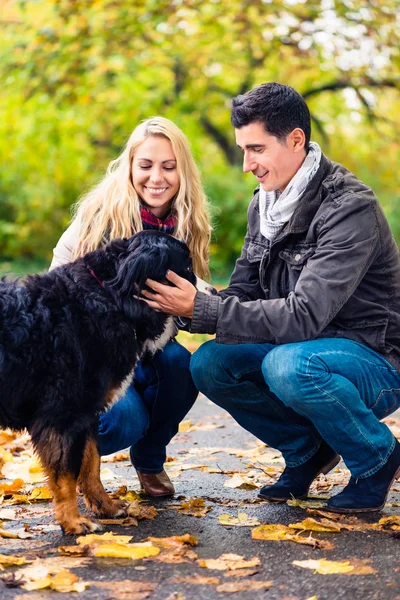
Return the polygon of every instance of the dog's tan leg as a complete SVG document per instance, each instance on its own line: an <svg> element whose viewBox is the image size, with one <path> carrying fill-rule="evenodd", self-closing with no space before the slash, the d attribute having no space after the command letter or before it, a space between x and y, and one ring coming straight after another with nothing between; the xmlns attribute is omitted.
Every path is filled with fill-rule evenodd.
<svg viewBox="0 0 400 600"><path fill-rule="evenodd" d="M83 516L79 513L76 498L76 478L71 474L59 475L56 480L51 470L46 469L48 477L48 484L53 495L56 517L60 524L62 529L65 534L84 534L90 532L101 530L102 526L94 520Z"/></svg>
<svg viewBox="0 0 400 600"><path fill-rule="evenodd" d="M123 517L128 515L126 509L129 503L111 499L105 490L100 479L100 456L94 439L89 439L86 444L80 474L78 480L78 486L80 491L84 494L85 504L90 509L98 516L107 517Z"/></svg>

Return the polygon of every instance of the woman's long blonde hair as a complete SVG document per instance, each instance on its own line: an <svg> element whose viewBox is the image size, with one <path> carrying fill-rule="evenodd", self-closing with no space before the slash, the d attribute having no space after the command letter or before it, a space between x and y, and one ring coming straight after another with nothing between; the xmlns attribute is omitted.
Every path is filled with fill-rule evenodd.
<svg viewBox="0 0 400 600"><path fill-rule="evenodd" d="M177 224L174 236L186 242L191 252L194 270L201 278L209 279L209 244L211 229L207 208L207 200L202 187L198 170L193 158L187 139L181 130L171 121L162 117L153 117L144 121L135 128L120 156L109 164L106 174L102 181L80 199L76 205L74 214L80 225L78 243L74 254L75 258L95 249L102 245L104 241L121 237L126 238L143 229L140 211L140 199L133 185L131 176L132 160L138 147L148 136L162 136L170 140L176 160L180 184L178 193L172 202L171 213L177 217Z"/></svg>

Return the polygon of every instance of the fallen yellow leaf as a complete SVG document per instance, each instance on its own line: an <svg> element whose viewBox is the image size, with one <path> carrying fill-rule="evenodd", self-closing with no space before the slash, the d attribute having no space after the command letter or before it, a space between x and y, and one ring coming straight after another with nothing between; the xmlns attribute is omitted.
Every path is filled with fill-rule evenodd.
<svg viewBox="0 0 400 600"><path fill-rule="evenodd" d="M109 543L100 545L96 545L90 549L90 555L97 557L101 557L124 558L139 559L152 556L156 556L160 553L160 549L149 542L145 542L141 544L140 543L127 545L115 543Z"/></svg>
<svg viewBox="0 0 400 600"><path fill-rule="evenodd" d="M234 570L238 569L255 567L260 565L261 563L260 559L257 557L247 560L242 556L234 554L223 554L217 559L200 559L197 561L200 566L205 568L219 570Z"/></svg>
<svg viewBox="0 0 400 600"><path fill-rule="evenodd" d="M325 532L333 532L337 533L341 531L341 529L339 525L327 519L324 519L324 523L318 521L312 518L307 518L301 522L288 525L290 528L310 531Z"/></svg>
<svg viewBox="0 0 400 600"><path fill-rule="evenodd" d="M233 517L228 514L224 514L220 515L217 519L221 525L228 526L244 526L246 527L251 526L255 526L260 524L258 519L255 517L249 517L246 513L242 512L238 512L238 517Z"/></svg>
<svg viewBox="0 0 400 600"><path fill-rule="evenodd" d="M253 489L258 487L256 483L249 478L238 474L234 474L229 480L225 481L224 486L228 488L243 489Z"/></svg>
<svg viewBox="0 0 400 600"><path fill-rule="evenodd" d="M107 532L103 534L88 534L84 536L79 536L76 540L76 544L84 546L89 545L113 543L123 544L127 544L131 540L133 536L123 535L117 535L111 532Z"/></svg>
<svg viewBox="0 0 400 600"><path fill-rule="evenodd" d="M52 500L53 496L51 492L47 487L43 486L44 487L37 487L32 490L28 497L29 502L47 501Z"/></svg>
<svg viewBox="0 0 400 600"><path fill-rule="evenodd" d="M324 559L317 560L309 559L311 560L299 561L293 561L292 565L293 564L300 567L314 570L316 572L322 574L335 574L346 573L351 572L354 568L349 561L331 561Z"/></svg>
<svg viewBox="0 0 400 600"><path fill-rule="evenodd" d="M278 524L264 524L252 530L251 535L253 539L260 540L283 540L287 539L288 534L293 535L297 533L292 529L284 525Z"/></svg>
<svg viewBox="0 0 400 600"><path fill-rule="evenodd" d="M187 533L181 536L174 536L162 538L154 537L148 537L146 540L164 548L180 547L184 544L188 544L194 546L198 544L198 539L194 536Z"/></svg>
<svg viewBox="0 0 400 600"><path fill-rule="evenodd" d="M187 420L180 422L179 426L178 431L182 433L187 432L189 432L191 428L192 422L191 420Z"/></svg>
<svg viewBox="0 0 400 600"><path fill-rule="evenodd" d="M269 589L273 583L272 581L255 581L249 580L247 581L237 581L224 583L218 586L215 590L219 593L225 592L228 593L243 592Z"/></svg>
<svg viewBox="0 0 400 600"><path fill-rule="evenodd" d="M24 557L16 557L16 556L0 554L0 564L2 567L15 566L19 566L25 564L33 562L29 560L28 560Z"/></svg>

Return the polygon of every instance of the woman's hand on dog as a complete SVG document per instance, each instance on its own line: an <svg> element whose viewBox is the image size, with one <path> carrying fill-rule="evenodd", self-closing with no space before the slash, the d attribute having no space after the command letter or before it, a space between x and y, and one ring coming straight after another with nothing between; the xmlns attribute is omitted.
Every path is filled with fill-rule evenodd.
<svg viewBox="0 0 400 600"><path fill-rule="evenodd" d="M172 271L168 271L166 277L175 286L169 286L150 279L146 279L146 285L154 291L142 290L142 295L148 299L145 300L150 307L158 311L164 312L171 315L192 318L195 298L197 290L192 284Z"/></svg>

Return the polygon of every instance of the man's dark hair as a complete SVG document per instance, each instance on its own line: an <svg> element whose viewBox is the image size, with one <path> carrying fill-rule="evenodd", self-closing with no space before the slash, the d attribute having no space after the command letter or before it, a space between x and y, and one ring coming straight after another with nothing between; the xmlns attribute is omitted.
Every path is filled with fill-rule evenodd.
<svg viewBox="0 0 400 600"><path fill-rule="evenodd" d="M238 129L251 123L258 122L264 126L266 132L282 141L294 128L301 128L304 132L306 141L304 150L308 151L311 132L311 121L309 109L303 98L296 90L289 86L275 82L262 84L242 95L235 97L232 102L231 124Z"/></svg>

